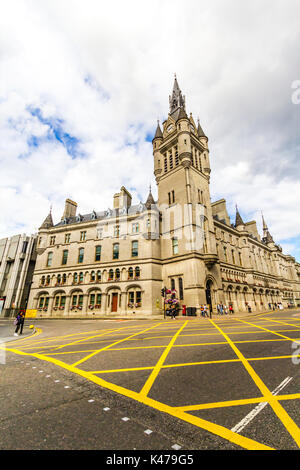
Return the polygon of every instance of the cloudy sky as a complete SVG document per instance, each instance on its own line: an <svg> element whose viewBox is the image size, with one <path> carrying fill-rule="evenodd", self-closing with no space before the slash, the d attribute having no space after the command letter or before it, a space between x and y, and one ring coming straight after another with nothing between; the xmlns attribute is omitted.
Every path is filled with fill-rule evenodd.
<svg viewBox="0 0 300 470"><path fill-rule="evenodd" d="M300 190L300 23L300 4L298 0L281 1L271 0L186 0L110 0L8 0L1 5L0 24L0 238L19 233L34 233L48 214L51 205L55 224L62 217L65 198L69 197L76 201L81 214L111 207L113 195L123 185L132 192L134 202L145 201L150 183L156 198L151 142L158 117L162 122L168 114L168 97L172 90L175 71L186 102L187 112L199 119L209 139L211 167L211 189L212 201L225 197L233 222L236 203L244 220L256 220L261 231L261 210L276 242L300 261L300 221L299 212Z"/></svg>

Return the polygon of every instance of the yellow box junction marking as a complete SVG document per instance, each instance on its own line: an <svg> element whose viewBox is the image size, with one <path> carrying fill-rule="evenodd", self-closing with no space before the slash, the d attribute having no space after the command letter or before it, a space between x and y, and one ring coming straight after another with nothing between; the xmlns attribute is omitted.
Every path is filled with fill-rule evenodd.
<svg viewBox="0 0 300 470"><path fill-rule="evenodd" d="M265 398L265 399L270 405L280 420L286 428L300 448L300 431L298 427L281 405L278 401L278 398L274 396L261 379L249 363L247 359L243 355L236 346L227 335L227 334L222 331L220 327L215 324L212 320L210 320L223 335L227 340L230 345L242 362L247 371L252 378L254 382L260 390Z"/></svg>
<svg viewBox="0 0 300 470"><path fill-rule="evenodd" d="M247 400L237 400L229 402L222 402L215 404L194 405L193 408L183 407L171 407L160 402L154 400L145 395L146 390L151 388L158 374L160 369L167 367L174 367L182 365L164 365L163 363L168 353L172 347L184 347L190 345L173 345L182 330L189 321L186 321L184 325L175 334L168 346L151 346L154 347L162 347L166 348L157 365L146 369L155 371L155 376L153 373L151 382L148 377L148 386L144 390L143 394L134 392L106 381L101 378L94 375L96 372L89 372L79 369L78 365L98 353L109 348L113 350L112 346L128 340L153 328L162 324L156 325L138 332L126 338L116 341L102 349L95 350L80 361L72 365L67 364L51 357L48 357L42 354L28 353L15 349L3 348L7 350L21 355L32 356L52 363L84 377L104 387L138 401L144 404L188 422L215 434L246 449L271 449L271 447L266 446L255 441L239 435L226 428L186 413L187 409L203 409L216 406L220 407L225 406L234 406L240 404L260 403L260 401L269 401L266 397L264 392L262 398L254 398ZM275 400L296 399L300 398L298 393L293 395L287 395L277 396ZM131 368L127 370L144 370L147 368ZM290 338L279 335L288 340L295 341ZM207 343L208 345L219 344L221 343ZM264 358L254 358L253 360L266 359ZM256 329L261 327L252 324ZM118 330L112 330L112 335ZM71 335L66 335L74 338L75 334ZM68 345L60 345L58 348L63 347ZM76 343L78 341L72 342L69 345ZM228 344L229 338L225 338ZM240 341L246 343L252 341ZM275 397L271 394L270 399ZM125 350L130 348L119 348ZM240 361L240 358L233 361ZM265 330L273 333L273 331ZM220 331L223 336L225 334ZM214 361L206 361L213 363Z"/></svg>

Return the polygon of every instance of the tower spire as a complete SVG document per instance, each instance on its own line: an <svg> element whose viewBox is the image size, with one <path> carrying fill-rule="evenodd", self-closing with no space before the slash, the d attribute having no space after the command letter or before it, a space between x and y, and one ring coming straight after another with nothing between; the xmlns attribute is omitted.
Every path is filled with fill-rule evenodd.
<svg viewBox="0 0 300 470"><path fill-rule="evenodd" d="M267 243L271 243L274 242L273 238L270 233L268 227L266 223L262 212L261 211L262 216L263 228L263 241Z"/></svg>
<svg viewBox="0 0 300 470"><path fill-rule="evenodd" d="M178 109L183 107L185 111L185 98L182 94L182 93L178 84L177 78L175 73L175 75L173 89L172 94L169 98L170 114L171 114L175 113Z"/></svg>

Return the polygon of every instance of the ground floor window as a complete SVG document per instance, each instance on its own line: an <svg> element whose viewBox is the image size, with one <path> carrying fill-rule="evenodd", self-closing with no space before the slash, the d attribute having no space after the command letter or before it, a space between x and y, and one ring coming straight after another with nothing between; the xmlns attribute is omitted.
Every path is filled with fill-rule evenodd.
<svg viewBox="0 0 300 470"><path fill-rule="evenodd" d="M138 290L132 290L128 292L128 307L130 308L132 308L137 307L135 308L141 307L142 297L142 292Z"/></svg>
<svg viewBox="0 0 300 470"><path fill-rule="evenodd" d="M89 303L89 307L92 308L100 308L101 306L101 297L102 297L101 293L92 293L90 294Z"/></svg>

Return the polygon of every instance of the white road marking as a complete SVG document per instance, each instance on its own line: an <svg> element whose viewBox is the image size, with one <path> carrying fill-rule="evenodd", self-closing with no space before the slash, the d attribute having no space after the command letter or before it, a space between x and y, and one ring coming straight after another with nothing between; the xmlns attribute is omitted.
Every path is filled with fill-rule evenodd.
<svg viewBox="0 0 300 470"><path fill-rule="evenodd" d="M175 450L177 450L181 449L181 446L180 446L176 444L171 447Z"/></svg>
<svg viewBox="0 0 300 470"><path fill-rule="evenodd" d="M269 403L267 402L263 402L258 405L242 420L235 426L230 430L237 433L238 433L242 431L247 424L252 421L257 414ZM276 395L294 378L292 377L287 377L287 378L283 380L281 384L272 392L272 395Z"/></svg>
<svg viewBox="0 0 300 470"><path fill-rule="evenodd" d="M111 409L108 407L103 408L104 411L109 411Z"/></svg>
<svg viewBox="0 0 300 470"><path fill-rule="evenodd" d="M131 419L127 417L123 417L122 420L124 421L128 421Z"/></svg>
<svg viewBox="0 0 300 470"><path fill-rule="evenodd" d="M95 400L92 399L88 400L89 403L94 402L94 401Z"/></svg>
<svg viewBox="0 0 300 470"><path fill-rule="evenodd" d="M148 429L143 432L149 435L153 432L153 431L149 429Z"/></svg>

